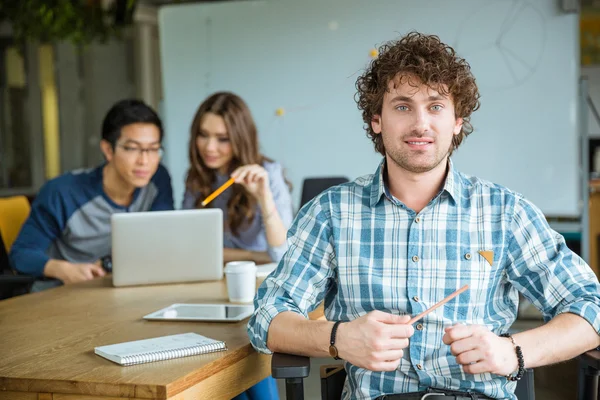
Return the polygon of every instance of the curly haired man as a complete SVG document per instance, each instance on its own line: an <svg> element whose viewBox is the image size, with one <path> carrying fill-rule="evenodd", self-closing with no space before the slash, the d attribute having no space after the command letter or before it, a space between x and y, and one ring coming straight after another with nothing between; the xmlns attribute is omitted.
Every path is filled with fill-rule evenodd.
<svg viewBox="0 0 600 400"><path fill-rule="evenodd" d="M539 209L521 195L506 188L456 171L449 157L473 130L469 117L479 106L479 92L468 63L437 37L412 32L402 38L385 44L357 83L357 100L369 138L383 158L375 173L328 190L303 207L288 233L288 250L276 271L260 287L255 300L256 310L248 325L251 342L261 353L281 352L320 357L330 355L344 360L347 376L343 399L515 399L514 389L524 369L564 361L600 344L600 283L587 264L567 248L563 237L551 229ZM538 306L548 323L541 327L512 335L506 335L517 316L519 292ZM411 325L408 320L468 283L470 290ZM309 321L306 315L324 301L326 321Z"/></svg>

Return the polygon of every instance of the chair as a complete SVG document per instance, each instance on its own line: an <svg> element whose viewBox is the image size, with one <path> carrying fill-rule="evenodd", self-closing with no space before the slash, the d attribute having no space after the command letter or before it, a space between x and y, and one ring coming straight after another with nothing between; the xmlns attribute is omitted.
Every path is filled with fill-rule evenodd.
<svg viewBox="0 0 600 400"><path fill-rule="evenodd" d="M35 279L31 276L25 275L19 275L12 269L1 233L0 234L0 300L2 300L19 295L25 294L29 292Z"/></svg>
<svg viewBox="0 0 600 400"><path fill-rule="evenodd" d="M578 357L579 362L578 381L578 400L596 400L600 399L600 386L599 382L600 378L600 347L596 350L587 352Z"/></svg>
<svg viewBox="0 0 600 400"><path fill-rule="evenodd" d="M300 207L304 206L307 203L319 194L325 190L333 186L348 182L348 178L344 177L316 177L314 178L308 178L304 179L303 184L301 196L301 200Z"/></svg>
<svg viewBox="0 0 600 400"><path fill-rule="evenodd" d="M30 213L30 204L26 196L15 196L14 197L0 198L0 231L3 237L6 251L8 252L16 239L21 228Z"/></svg>
<svg viewBox="0 0 600 400"><path fill-rule="evenodd" d="M28 293L34 281L33 277L25 275L18 275L11 265L8 257L8 253L18 234L30 211L30 207L29 202L25 196L17 196L9 198L0 198L0 300L23 294Z"/></svg>
<svg viewBox="0 0 600 400"><path fill-rule="evenodd" d="M272 376L276 379L286 379L286 400L304 400L303 379L309 376L310 370L310 361L309 357L278 353L274 353L272 358L271 365ZM321 400L340 400L346 376L345 370L341 364L334 365L322 366L320 371L321 381ZM516 394L519 400L535 400L534 383L534 373L532 369L527 369L523 378L517 383Z"/></svg>

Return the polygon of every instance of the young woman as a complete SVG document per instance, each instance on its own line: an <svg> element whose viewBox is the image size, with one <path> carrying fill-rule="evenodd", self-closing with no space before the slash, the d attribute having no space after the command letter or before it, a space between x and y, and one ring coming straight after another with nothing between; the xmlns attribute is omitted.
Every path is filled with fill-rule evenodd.
<svg viewBox="0 0 600 400"><path fill-rule="evenodd" d="M211 202L208 206L223 209L225 226L224 233L224 261L239 260L253 260L259 263L279 261L286 249L286 234L292 220L292 208L290 190L284 177L281 165L269 159L260 153L256 127L248 107L242 99L233 93L221 92L212 95L200 105L192 122L189 149L190 166L186 181L186 191L183 202L183 209L200 208L200 204L207 196L231 177L237 182Z"/></svg>
<svg viewBox="0 0 600 400"><path fill-rule="evenodd" d="M192 122L189 149L190 168L187 175L183 209L200 208L203 200L231 177L235 178L235 183L210 203L208 207L221 208L224 216L224 261L241 260L251 260L262 263L280 260L286 249L286 234L292 220L292 208L290 191L283 174L281 165L260 154L256 127L248 107L239 96L226 92L220 92L212 95L200 105ZM238 396L233 400L260 399L278 400L276 381L270 376Z"/></svg>

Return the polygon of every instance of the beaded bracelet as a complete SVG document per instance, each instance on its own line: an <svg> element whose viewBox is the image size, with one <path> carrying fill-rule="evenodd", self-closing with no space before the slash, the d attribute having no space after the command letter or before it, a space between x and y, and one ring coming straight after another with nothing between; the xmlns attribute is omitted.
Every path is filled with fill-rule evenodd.
<svg viewBox="0 0 600 400"><path fill-rule="evenodd" d="M516 381L520 380L523 376L525 372L523 355L520 346L516 345L513 337L509 333L505 333L500 335L501 337L505 337L510 339L515 349L518 361L518 370L515 376L510 374L506 376L506 379L512 381Z"/></svg>

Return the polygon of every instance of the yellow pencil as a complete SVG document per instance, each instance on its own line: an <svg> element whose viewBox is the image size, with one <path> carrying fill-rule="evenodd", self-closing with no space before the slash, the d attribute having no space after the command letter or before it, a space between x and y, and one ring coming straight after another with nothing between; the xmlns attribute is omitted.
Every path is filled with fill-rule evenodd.
<svg viewBox="0 0 600 400"><path fill-rule="evenodd" d="M205 206L213 200L230 186L235 182L235 178L230 178L230 179L217 189L204 200L200 205Z"/></svg>

